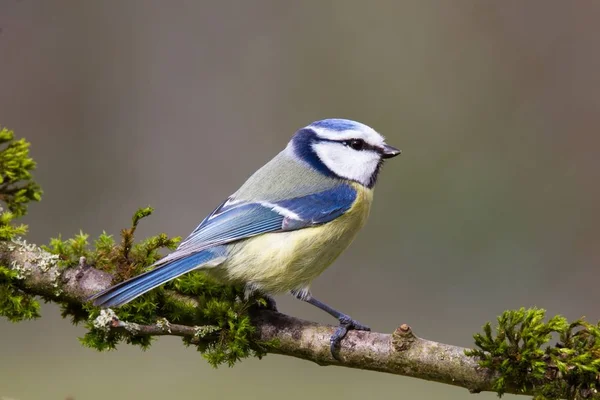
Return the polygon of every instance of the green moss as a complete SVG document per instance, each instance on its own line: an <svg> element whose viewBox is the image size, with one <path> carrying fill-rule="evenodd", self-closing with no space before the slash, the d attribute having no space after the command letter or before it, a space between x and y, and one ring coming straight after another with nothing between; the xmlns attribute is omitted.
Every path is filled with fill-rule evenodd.
<svg viewBox="0 0 600 400"><path fill-rule="evenodd" d="M137 210L134 215L131 227L121 230L121 239L118 244L113 237L104 232L94 241L93 247L90 247L89 236L81 232L73 238L65 240L60 236L51 239L49 245L41 247L46 251L58 255L60 260L59 265L65 268L77 266L80 262L81 257L85 257L87 264L114 275L114 283L128 279L142 272L146 267L151 265L160 258L159 250L162 248L175 249L180 241L180 237L170 238L165 234L155 235L138 243L134 242L134 234L140 220L153 212L153 208L148 207Z"/></svg>
<svg viewBox="0 0 600 400"><path fill-rule="evenodd" d="M27 226L23 224L14 225L13 222L16 216L12 212L6 211L2 212L0 206L0 241L7 241L12 239L16 237L24 235L27 231Z"/></svg>
<svg viewBox="0 0 600 400"><path fill-rule="evenodd" d="M30 144L23 139L14 140L14 132L0 126L0 200L6 205L6 210L0 209L0 240L10 240L27 232L27 226L23 224L14 225L14 220L26 214L28 203L32 201L37 201L41 199L42 191L38 184L34 181L31 173L37 165L29 155Z"/></svg>
<svg viewBox="0 0 600 400"><path fill-rule="evenodd" d="M6 267L0 266L0 316L6 317L10 322L18 322L38 318L40 315L40 304L31 296L21 291L16 284L20 278L18 272Z"/></svg>
<svg viewBox="0 0 600 400"><path fill-rule="evenodd" d="M42 191L38 184L34 182L31 172L35 169L36 164L29 155L29 151L30 143L22 139L14 140L14 132L5 128L0 128L0 146L2 146L0 153L0 199L6 204L8 209L16 218L26 214L28 203L32 201L38 201L41 199Z"/></svg>
<svg viewBox="0 0 600 400"><path fill-rule="evenodd" d="M4 203L6 210L0 206L0 241L8 241L25 234L27 230L27 226L23 224L15 224L15 219L26 214L28 203L32 201L40 201L42 193L40 187L33 180L31 172L35 169L36 163L29 157L29 148L30 144L23 139L14 140L14 133L5 128L0 127L0 200ZM40 304L33 297L20 290L17 285L20 278L18 271L0 265L0 316L4 316L13 322L31 319L39 317Z"/></svg>
<svg viewBox="0 0 600 400"><path fill-rule="evenodd" d="M216 282L200 271L196 271L184 275L135 299L131 302L111 311L111 316L133 328L135 324L178 323L201 327L196 336L184 338L184 344L195 345L212 366L224 364L233 365L238 361L249 356L263 356L270 344L257 342L253 337L255 330L251 323L249 312L250 308L265 301L258 296L246 297L242 287L227 286ZM131 226L122 230L118 243L111 235L103 233L91 245L88 235L81 233L70 239L54 238L44 249L59 256L61 268L73 268L78 266L83 256L87 264L111 273L115 277L114 284L143 272L160 258L159 249L164 248L175 249L180 239L161 234L136 242L135 233L139 222L154 211L149 207L139 210L134 214ZM106 329L111 321L106 318L106 312L87 304L83 305L66 303L62 305L63 317L70 318L73 323L85 322L88 331L80 340L84 346L103 351L115 349L120 342L138 345L145 349L150 346L153 338L136 334L135 329Z"/></svg>
<svg viewBox="0 0 600 400"><path fill-rule="evenodd" d="M493 389L501 396L505 393L508 384L524 392L534 393L534 398L551 400L564 398L571 399L599 398L595 391L599 385L600 365L600 327L580 320L570 323L563 316L554 316L545 322L545 310L535 308L529 309L522 308L518 310L505 311L498 319L495 335L489 322L483 328L483 333L474 336L477 349L466 351L467 355L477 357L481 366L499 374L499 378L494 383ZM548 345L554 334L558 336L558 342L552 346Z"/></svg>

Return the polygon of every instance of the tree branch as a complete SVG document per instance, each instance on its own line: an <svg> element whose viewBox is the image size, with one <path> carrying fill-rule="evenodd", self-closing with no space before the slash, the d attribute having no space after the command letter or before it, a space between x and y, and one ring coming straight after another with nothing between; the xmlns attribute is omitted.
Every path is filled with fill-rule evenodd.
<svg viewBox="0 0 600 400"><path fill-rule="evenodd" d="M278 345L267 352L313 361L319 365L334 365L401 375L462 387L472 392L492 391L493 382L499 376L479 366L475 358L465 355L465 348L431 341L417 337L409 326L401 325L392 334L358 331L350 331L341 344L338 361L331 356L329 339L336 327L317 324L272 311L263 309L253 312L253 322L257 329L258 340L264 341L277 340ZM19 273L19 287L26 293L75 304L80 304L89 296L110 286L113 278L110 274L88 266L83 262L76 268L61 269L56 264L56 257L34 246L19 242L1 242L0 247L0 263ZM200 341L205 333L210 334L210 327L202 327L173 324L165 320L149 325L139 325L119 320L107 314L109 318L108 329L135 331L136 335L147 336L174 335ZM532 394L508 383L507 393ZM191 304L198 304L194 298L188 298ZM183 295L172 293L181 300Z"/></svg>

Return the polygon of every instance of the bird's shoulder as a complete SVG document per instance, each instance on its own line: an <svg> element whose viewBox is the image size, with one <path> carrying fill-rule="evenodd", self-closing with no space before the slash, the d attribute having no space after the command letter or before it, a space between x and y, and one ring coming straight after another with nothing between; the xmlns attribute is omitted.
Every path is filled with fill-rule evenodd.
<svg viewBox="0 0 600 400"><path fill-rule="evenodd" d="M288 151L283 151L268 163L253 174L239 189L213 210L179 246L179 251L194 252L209 247L233 242L269 232L291 231L319 225L332 221L348 212L354 213L364 208L369 190L353 182L325 176L293 156Z"/></svg>
<svg viewBox="0 0 600 400"><path fill-rule="evenodd" d="M231 198L246 201L277 201L305 196L336 188L346 181L325 175L297 157L288 147L250 176L236 192L232 194Z"/></svg>
<svg viewBox="0 0 600 400"><path fill-rule="evenodd" d="M345 183L340 184L328 189L295 197L269 201L265 200L246 200L230 197L205 218L202 222L180 245L178 251L195 252L209 247L233 242L269 232L280 232L297 230L326 223L336 219L353 208L358 195L357 191L351 184Z"/></svg>

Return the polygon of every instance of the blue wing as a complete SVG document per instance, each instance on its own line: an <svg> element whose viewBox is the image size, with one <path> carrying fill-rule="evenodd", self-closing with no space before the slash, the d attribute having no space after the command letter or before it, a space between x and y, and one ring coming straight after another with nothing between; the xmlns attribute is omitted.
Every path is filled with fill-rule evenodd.
<svg viewBox="0 0 600 400"><path fill-rule="evenodd" d="M238 201L230 199L221 205L206 218L175 251L158 261L153 269L94 295L90 299L98 306L108 307L119 306L128 302L156 287L183 274L211 263L220 263L226 256L227 249L222 245L269 232L286 231L295 230L328 222L342 215L352 207L357 195L355 189L345 183L333 188L313 194L274 202Z"/></svg>
<svg viewBox="0 0 600 400"><path fill-rule="evenodd" d="M340 216L350 209L356 198L356 190L348 184L341 184L336 187L310 195L272 202L248 202L229 199L209 215L186 239L173 254L174 257L187 255L214 246L229 243L262 234L271 232L295 230L328 222Z"/></svg>

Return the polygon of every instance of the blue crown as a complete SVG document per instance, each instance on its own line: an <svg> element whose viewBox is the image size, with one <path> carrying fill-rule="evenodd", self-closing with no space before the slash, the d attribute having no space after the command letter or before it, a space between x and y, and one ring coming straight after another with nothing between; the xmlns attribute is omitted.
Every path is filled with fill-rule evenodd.
<svg viewBox="0 0 600 400"><path fill-rule="evenodd" d="M338 118L333 118L329 119L325 119L313 122L307 128L313 127L325 129L330 131L334 131L339 132L349 130L370 130L371 128L359 122L351 120Z"/></svg>

